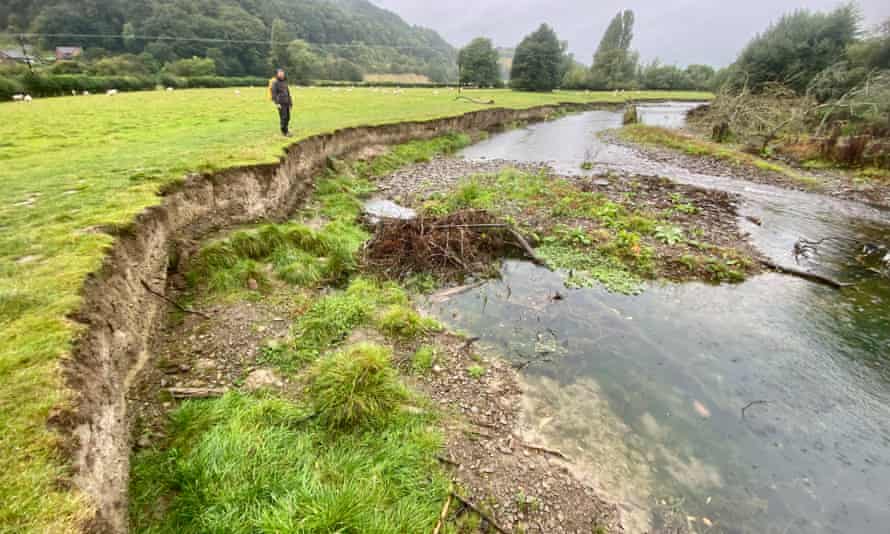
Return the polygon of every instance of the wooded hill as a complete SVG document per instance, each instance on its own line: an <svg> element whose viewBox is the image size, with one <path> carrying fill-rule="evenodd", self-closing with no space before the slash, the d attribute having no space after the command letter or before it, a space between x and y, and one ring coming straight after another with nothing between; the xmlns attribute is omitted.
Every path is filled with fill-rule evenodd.
<svg viewBox="0 0 890 534"><path fill-rule="evenodd" d="M285 44L295 39L306 41L320 64L341 63L336 67L341 71L372 73L418 73L440 82L456 76L455 49L433 30L409 25L397 15L363 0L6 0L0 4L0 27L11 33L26 32L41 34L83 34L91 37L43 37L31 41L45 50L60 46L82 46L90 55L90 49L103 49L115 55L125 53L141 55L143 59L160 65L193 56L214 58L218 74L228 76L266 75L270 67L270 40ZM217 39L212 42L188 39Z"/></svg>

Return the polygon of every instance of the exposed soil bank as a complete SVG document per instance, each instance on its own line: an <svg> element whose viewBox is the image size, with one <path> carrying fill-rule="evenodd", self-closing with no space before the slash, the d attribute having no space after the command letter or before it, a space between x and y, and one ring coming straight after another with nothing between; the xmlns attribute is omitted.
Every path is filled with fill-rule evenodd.
<svg viewBox="0 0 890 534"><path fill-rule="evenodd" d="M324 169L330 158L347 157L371 146L399 144L416 139L428 139L449 132L491 130L516 121L542 121L561 111L576 111L596 106L567 104L520 110L490 109L451 118L369 127L350 128L308 138L289 147L280 163L233 169L210 175L189 177L183 184L168 189L161 204L144 210L128 228L121 230L101 269L87 278L83 289L83 306L73 319L87 327L73 347L71 358L65 361L63 371L74 398L73 405L56 414L51 422L64 435L74 469L73 483L91 499L95 514L84 526L85 530L99 532L126 532L130 442L127 392L152 356L148 344L153 331L160 327L167 304L153 292L164 293L169 273L184 264L195 240L221 228L260 220L284 218L304 201L313 187L313 177Z"/></svg>

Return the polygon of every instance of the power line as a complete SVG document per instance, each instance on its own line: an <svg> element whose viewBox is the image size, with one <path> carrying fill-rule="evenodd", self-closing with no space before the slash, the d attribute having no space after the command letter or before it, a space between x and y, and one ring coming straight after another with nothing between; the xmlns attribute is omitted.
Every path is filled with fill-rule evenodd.
<svg viewBox="0 0 890 534"><path fill-rule="evenodd" d="M193 42L223 44L252 44L273 45L274 41L270 39L259 40L249 39L239 39L192 37L157 36L137 35L107 34L63 33L22 33L0 32L0 35L25 38L55 38L88 39L92 38L99 39L127 39L151 41ZM428 46L400 45L379 45L363 43L323 43L304 41L308 44L323 47L356 48L377 48L411 50L428 50L440 52L446 52L444 50Z"/></svg>

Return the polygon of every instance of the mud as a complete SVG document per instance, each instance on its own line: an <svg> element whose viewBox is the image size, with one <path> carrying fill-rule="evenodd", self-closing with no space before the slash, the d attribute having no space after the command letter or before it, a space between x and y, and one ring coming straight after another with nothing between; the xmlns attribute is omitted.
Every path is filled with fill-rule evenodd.
<svg viewBox="0 0 890 534"><path fill-rule="evenodd" d="M283 219L301 205L313 189L313 178L323 170L331 158L346 157L383 146L442 135L454 131L488 131L516 121L542 121L560 112L586 109L591 106L566 104L521 110L487 109L451 118L368 127L354 127L311 137L288 147L279 163L238 168L209 175L196 175L163 190L161 204L147 208L128 226L114 229L116 240L99 270L87 277L82 291L83 305L71 318L84 328L63 364L63 375L71 394L69 402L51 417L50 424L60 433L73 468L72 482L92 503L91 519L82 526L88 532L126 532L131 418L126 399L139 374L154 357L149 340L162 324L167 303L146 289L145 284L157 292L165 292L169 275L185 264L197 241L214 231L240 224Z"/></svg>

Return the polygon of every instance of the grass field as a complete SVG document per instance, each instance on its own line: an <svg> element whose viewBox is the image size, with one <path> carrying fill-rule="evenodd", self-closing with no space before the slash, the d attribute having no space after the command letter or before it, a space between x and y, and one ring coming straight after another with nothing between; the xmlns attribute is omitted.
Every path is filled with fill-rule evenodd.
<svg viewBox="0 0 890 534"><path fill-rule="evenodd" d="M61 532L69 530L85 509L77 495L58 484L68 469L56 450L57 437L45 427L52 409L69 401L58 372L58 362L69 350L77 328L65 316L79 307L78 291L86 274L97 268L112 239L94 228L126 223L139 211L160 201L155 193L163 185L193 171L207 171L251 163L275 161L288 141L276 135L277 114L265 98L265 89L233 89L138 93L35 100L33 104L0 103L0 318L0 484L0 532ZM403 92L314 88L295 90L294 129L296 139L342 127L448 116L486 107L455 101L449 90L417 89ZM580 93L528 94L505 91L475 91L477 98L493 98L500 107L526 107L564 101L616 102L624 98L708 98L703 93Z"/></svg>

